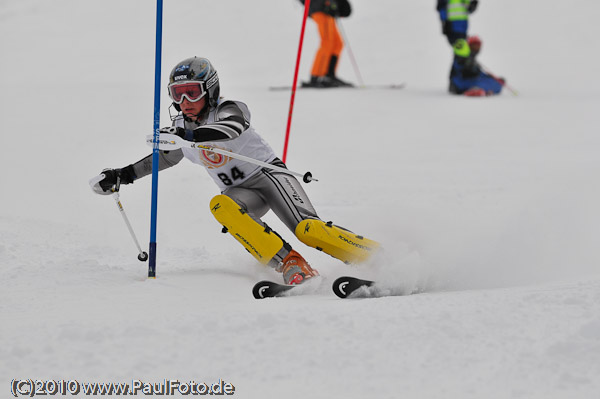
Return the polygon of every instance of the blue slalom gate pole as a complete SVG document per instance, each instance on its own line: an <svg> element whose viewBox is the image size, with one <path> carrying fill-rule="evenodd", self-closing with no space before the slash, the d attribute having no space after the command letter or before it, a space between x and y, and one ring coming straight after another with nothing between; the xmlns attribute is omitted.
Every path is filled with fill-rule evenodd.
<svg viewBox="0 0 600 399"><path fill-rule="evenodd" d="M149 252L149 259L148 278L156 278L156 242L157 220L157 202L158 186L159 140L160 118L160 95L161 73L162 43L162 22L163 0L157 0L156 29L155 74L154 120L153 150L152 159L152 175L151 222Z"/></svg>

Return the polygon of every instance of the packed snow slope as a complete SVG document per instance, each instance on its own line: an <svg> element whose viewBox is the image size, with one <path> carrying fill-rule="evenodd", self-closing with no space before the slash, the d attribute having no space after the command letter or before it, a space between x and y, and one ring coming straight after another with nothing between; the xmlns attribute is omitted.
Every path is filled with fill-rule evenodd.
<svg viewBox="0 0 600 399"><path fill-rule="evenodd" d="M221 379L233 385L238 398L597 398L600 391L600 287L598 240L600 233L600 136L598 132L600 103L598 2L582 0L552 4L539 0L483 1L471 20L471 31L483 38L482 63L508 81L520 94L476 99L449 96L446 91L451 52L441 32L434 1L353 0L354 14L341 22L364 83L407 83L404 90L338 90L297 92L287 166L299 172L310 170L319 181L305 186L321 217L382 242L386 252L372 264L350 267L301 244L270 214L264 219L298 249L323 276L321 285L313 295L257 301L250 294L257 280L281 278L273 271L260 267L211 217L207 203L219 192L204 170L186 161L159 175L157 280L146 279L147 264L136 261L137 250L111 197L93 195L86 182L105 167L123 167L150 153L143 140L153 127L155 7L154 1L0 0L0 91L3 153L0 159L0 393L8 398L12 379L74 379L80 382L158 382L169 379L212 383ZM269 85L291 85L303 12L299 1L178 1L165 1L160 125L170 124L165 81L174 63L193 55L209 57L220 72L222 95L248 103L257 130L281 155L291 93L268 91ZM149 177L121 189L121 200L141 244L148 248L151 183ZM343 274L378 279L390 296L368 299L339 300L330 292L331 281ZM300 77L306 80L319 41L315 25L308 20ZM339 77L359 82L347 50L340 59ZM419 295L399 296L416 288L426 291Z"/></svg>

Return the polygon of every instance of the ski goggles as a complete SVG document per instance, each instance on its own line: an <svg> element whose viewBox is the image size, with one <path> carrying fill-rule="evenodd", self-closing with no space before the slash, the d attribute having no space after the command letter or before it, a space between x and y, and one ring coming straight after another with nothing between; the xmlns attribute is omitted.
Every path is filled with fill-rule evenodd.
<svg viewBox="0 0 600 399"><path fill-rule="evenodd" d="M206 93L204 82L182 82L180 83L173 83L168 86L169 91L169 95L173 101L177 104L182 104L184 97L188 99L188 101L192 102L196 102L203 98Z"/></svg>

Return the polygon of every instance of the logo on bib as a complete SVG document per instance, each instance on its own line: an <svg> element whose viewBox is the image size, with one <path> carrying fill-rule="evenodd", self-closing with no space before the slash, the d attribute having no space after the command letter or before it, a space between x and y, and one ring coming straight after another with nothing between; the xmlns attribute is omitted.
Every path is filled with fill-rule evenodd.
<svg viewBox="0 0 600 399"><path fill-rule="evenodd" d="M230 161L230 157L219 154L206 150L200 150L200 159L203 164L209 169L219 168L226 164Z"/></svg>

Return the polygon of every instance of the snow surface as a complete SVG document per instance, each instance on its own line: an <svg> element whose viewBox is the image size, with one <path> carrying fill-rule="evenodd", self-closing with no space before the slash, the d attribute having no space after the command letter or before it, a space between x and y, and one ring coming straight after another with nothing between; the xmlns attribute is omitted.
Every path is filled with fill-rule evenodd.
<svg viewBox="0 0 600 399"><path fill-rule="evenodd" d="M600 137L598 133L600 96L598 1L484 1L472 18L471 31L484 39L481 61L504 77L520 94L481 99L457 98L445 93L451 53L440 29L433 1L353 0L354 14L342 23L365 84L407 82L404 90L345 90L297 92L287 165L295 171L310 171L321 181L305 186L321 217L383 242L387 252L375 264L352 268L299 243L271 214L265 218L321 272L324 280L314 295L256 301L250 291L256 280L280 277L256 264L230 236L224 235L208 211L208 202L219 191L203 170L185 161L159 176L157 280L150 280L112 198L93 195L86 181L106 167L122 167L150 153L143 140L153 127L155 1L0 0L0 105L2 124L0 223L0 396L8 398L12 378L126 382L136 379L151 383L169 379L232 382L238 398L599 398L600 386L600 280L598 242L600 230ZM291 94L266 90L268 86L291 84L303 9L297 1L178 1L165 1L162 83L175 63L194 54L209 57L219 70L223 95L248 103L256 129L281 153ZM141 243L148 247L151 181L147 178L122 189L121 199ZM390 296L373 299L338 300L329 289L332 280L343 274L380 279ZM318 40L314 23L308 22L300 77L307 78ZM339 76L358 81L347 51L341 57ZM161 125L168 125L168 98L163 84ZM426 290L422 295L397 296L414 289Z"/></svg>

